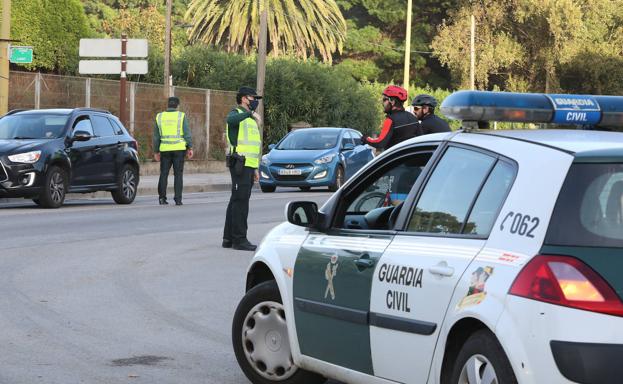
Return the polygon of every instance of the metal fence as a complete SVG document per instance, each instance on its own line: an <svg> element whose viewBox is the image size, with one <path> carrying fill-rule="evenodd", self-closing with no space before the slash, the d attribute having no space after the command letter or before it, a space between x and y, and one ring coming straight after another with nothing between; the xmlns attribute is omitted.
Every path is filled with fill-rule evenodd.
<svg viewBox="0 0 623 384"><path fill-rule="evenodd" d="M11 71L10 75L9 98L9 110L23 108L33 109L90 107L105 109L118 116L119 112L119 81L90 78L63 76L26 72ZM180 100L180 109L185 112L192 131L195 160L224 160L226 144L224 132L225 118L228 112L235 104L235 92L181 87L174 87L173 92ZM132 82L128 82L126 93L127 97L127 118L126 126L139 143L141 158L151 158L153 151L151 144L156 114L166 108L163 85Z"/></svg>

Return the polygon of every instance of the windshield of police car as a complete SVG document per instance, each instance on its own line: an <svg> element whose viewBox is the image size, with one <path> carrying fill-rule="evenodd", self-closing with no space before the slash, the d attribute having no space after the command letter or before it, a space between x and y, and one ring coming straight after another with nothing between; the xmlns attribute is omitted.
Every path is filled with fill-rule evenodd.
<svg viewBox="0 0 623 384"><path fill-rule="evenodd" d="M276 148L280 150L322 150L336 147L338 140L340 131L336 129L329 129L307 128L291 132L288 136L286 136L283 140Z"/></svg>
<svg viewBox="0 0 623 384"><path fill-rule="evenodd" d="M546 239L546 244L555 245L608 247L623 247L623 164L595 164L576 164L572 165L560 194L551 220Z"/></svg>
<svg viewBox="0 0 623 384"><path fill-rule="evenodd" d="M64 131L65 125L68 119L69 115L53 114L44 114L38 113L36 114L27 114L9 115L0 119L0 139L52 139L60 137Z"/></svg>

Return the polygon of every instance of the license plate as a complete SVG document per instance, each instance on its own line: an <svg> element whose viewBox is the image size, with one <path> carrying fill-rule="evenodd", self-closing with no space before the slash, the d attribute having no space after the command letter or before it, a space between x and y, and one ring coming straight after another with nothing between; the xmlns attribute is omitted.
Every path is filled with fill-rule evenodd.
<svg viewBox="0 0 623 384"><path fill-rule="evenodd" d="M279 175L290 175L288 176L295 175L301 175L302 173L303 172L299 169L280 169L279 171Z"/></svg>

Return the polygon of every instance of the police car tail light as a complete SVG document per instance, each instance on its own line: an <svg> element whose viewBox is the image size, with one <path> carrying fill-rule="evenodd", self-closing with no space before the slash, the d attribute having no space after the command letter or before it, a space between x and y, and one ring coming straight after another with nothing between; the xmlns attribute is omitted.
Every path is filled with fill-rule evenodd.
<svg viewBox="0 0 623 384"><path fill-rule="evenodd" d="M535 257L524 267L515 280L509 292L510 294L553 304L579 309L619 316L623 316L623 304L615 292L603 278L583 262L573 257L544 255L540 255Z"/></svg>

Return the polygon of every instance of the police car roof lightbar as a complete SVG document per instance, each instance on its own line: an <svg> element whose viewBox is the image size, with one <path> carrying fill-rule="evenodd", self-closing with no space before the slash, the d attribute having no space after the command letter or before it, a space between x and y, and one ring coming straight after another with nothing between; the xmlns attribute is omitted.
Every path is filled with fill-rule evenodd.
<svg viewBox="0 0 623 384"><path fill-rule="evenodd" d="M473 91L458 91L447 97L441 105L441 111L445 116L467 122L489 121L508 122L543 123L587 125L616 126L623 126L623 97L617 96L574 95Z"/></svg>

